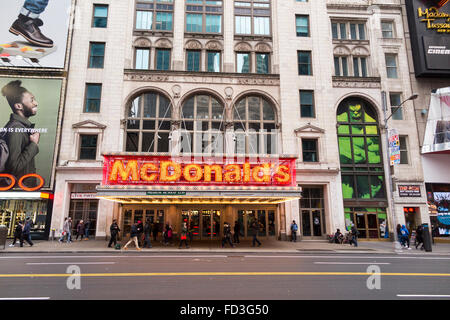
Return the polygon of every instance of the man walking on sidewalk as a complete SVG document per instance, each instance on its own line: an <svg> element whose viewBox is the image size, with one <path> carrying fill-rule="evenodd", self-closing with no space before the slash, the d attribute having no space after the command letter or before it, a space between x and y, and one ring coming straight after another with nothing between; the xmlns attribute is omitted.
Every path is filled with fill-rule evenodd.
<svg viewBox="0 0 450 320"><path fill-rule="evenodd" d="M24 239L30 246L33 246L33 244L31 240L31 232L32 222L29 217L26 220L23 230L22 236L20 240L20 247L24 247L23 246Z"/></svg>
<svg viewBox="0 0 450 320"><path fill-rule="evenodd" d="M291 242L296 242L297 238L298 225L296 223L294 219L291 225Z"/></svg>
<svg viewBox="0 0 450 320"><path fill-rule="evenodd" d="M137 250L140 251L141 249L139 248L138 239L138 224L137 222L133 224L131 228L130 239L124 247L124 248L122 249L127 250L129 249L127 248L130 243L134 242Z"/></svg>
<svg viewBox="0 0 450 320"><path fill-rule="evenodd" d="M114 242L114 246L118 245L117 244L117 236L120 231L120 229L117 223L117 220L113 220L113 222L110 227L110 230L111 238L109 242L108 247L112 247L111 246Z"/></svg>
<svg viewBox="0 0 450 320"><path fill-rule="evenodd" d="M252 233L253 238L252 242L252 246L255 247L255 243L258 243L258 247L261 246L261 242L257 239L257 234L259 230L259 224L257 220L255 218L254 221L252 223L250 228Z"/></svg>

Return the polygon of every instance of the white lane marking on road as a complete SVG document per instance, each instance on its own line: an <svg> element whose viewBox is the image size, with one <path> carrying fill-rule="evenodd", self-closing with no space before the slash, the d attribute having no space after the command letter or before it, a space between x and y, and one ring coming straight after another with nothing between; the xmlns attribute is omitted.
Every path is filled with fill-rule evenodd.
<svg viewBox="0 0 450 320"><path fill-rule="evenodd" d="M47 263L25 263L28 265L63 265L67 264L72 265L98 265L111 264L115 264L115 262L63 262L53 263L49 263L45 262Z"/></svg>
<svg viewBox="0 0 450 320"><path fill-rule="evenodd" d="M356 263L350 262L314 262L314 264L334 265L370 265L374 264L379 265L389 265L392 263L388 263L370 262L361 262L363 263L355 262Z"/></svg>
<svg viewBox="0 0 450 320"><path fill-rule="evenodd" d="M16 297L14 298L0 298L0 301L3 300L7 301L12 300L48 300L51 298L49 297Z"/></svg>
<svg viewBox="0 0 450 320"><path fill-rule="evenodd" d="M415 294L397 294L398 297L405 297L409 298L413 297L426 298L426 297L431 298L450 298L450 295L427 295L421 294L423 295Z"/></svg>
<svg viewBox="0 0 450 320"><path fill-rule="evenodd" d="M71 255L69 256L18 256L4 257L0 257L0 259L39 259L41 258L50 259L83 258L91 258L95 259L102 258L128 258L126 259L133 258L226 258L229 256L225 255L188 255L190 256L184 255L177 255L169 256L161 255L133 256L129 255L117 256L98 256L94 255L88 256L83 256Z"/></svg>
<svg viewBox="0 0 450 320"><path fill-rule="evenodd" d="M446 257L404 257L394 256L390 257L384 256L343 256L336 255L332 256L316 256L318 255L312 256L294 256L296 255L288 256L271 256L253 255L255 256L250 255L246 255L245 258L313 258L318 259L316 258L335 259L411 259L434 260L450 260L450 257L444 258Z"/></svg>

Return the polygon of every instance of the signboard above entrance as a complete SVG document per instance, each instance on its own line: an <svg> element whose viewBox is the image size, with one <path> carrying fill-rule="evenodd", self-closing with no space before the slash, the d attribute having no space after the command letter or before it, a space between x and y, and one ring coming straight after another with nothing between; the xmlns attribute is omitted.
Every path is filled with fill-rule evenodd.
<svg viewBox="0 0 450 320"><path fill-rule="evenodd" d="M103 186L121 185L146 185L150 186L161 185L168 186L172 185L227 186L296 186L295 169L295 158L240 158L232 157L228 158L214 157L201 158L187 157L152 156L117 155L104 155L103 180Z"/></svg>

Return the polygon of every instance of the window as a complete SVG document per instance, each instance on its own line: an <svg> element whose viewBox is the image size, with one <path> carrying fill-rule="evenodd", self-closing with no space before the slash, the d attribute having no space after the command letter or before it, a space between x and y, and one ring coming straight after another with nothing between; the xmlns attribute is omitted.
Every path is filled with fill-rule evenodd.
<svg viewBox="0 0 450 320"><path fill-rule="evenodd" d="M136 48L135 63L135 69L146 70L147 70L151 67L149 65L150 59L150 49L144 48Z"/></svg>
<svg viewBox="0 0 450 320"><path fill-rule="evenodd" d="M96 113L100 112L101 95L102 89L102 85L100 84L88 84L86 85L85 102L85 107L84 112L91 113Z"/></svg>
<svg viewBox="0 0 450 320"><path fill-rule="evenodd" d="M210 72L220 72L221 70L221 52L217 51L207 51L207 71Z"/></svg>
<svg viewBox="0 0 450 320"><path fill-rule="evenodd" d="M318 162L317 151L317 139L302 139L302 146L303 162Z"/></svg>
<svg viewBox="0 0 450 320"><path fill-rule="evenodd" d="M185 153L223 153L224 149L224 117L225 109L219 101L213 97L208 95L195 95L187 100L183 105L182 110L182 120L181 127L182 131L181 144L181 151Z"/></svg>
<svg viewBox="0 0 450 320"><path fill-rule="evenodd" d="M383 21L385 22L381 22L382 36L384 38L394 38L394 27L393 22L387 21Z"/></svg>
<svg viewBox="0 0 450 320"><path fill-rule="evenodd" d="M200 63L201 51L197 50L187 50L187 71L192 71L196 72L200 71Z"/></svg>
<svg viewBox="0 0 450 320"><path fill-rule="evenodd" d="M235 21L235 35L253 35L270 36L271 31L270 24L271 9L270 0L249 0L245 1L234 1Z"/></svg>
<svg viewBox="0 0 450 320"><path fill-rule="evenodd" d="M408 164L408 160L407 141L407 136L399 136L400 148L400 164Z"/></svg>
<svg viewBox="0 0 450 320"><path fill-rule="evenodd" d="M156 70L170 70L170 56L171 50L169 49L156 49Z"/></svg>
<svg viewBox="0 0 450 320"><path fill-rule="evenodd" d="M130 152L169 152L169 137L171 129L171 118L172 106L169 99L158 93L154 92L147 92L133 99L128 108L126 127L126 136L125 151Z"/></svg>
<svg viewBox="0 0 450 320"><path fill-rule="evenodd" d="M196 0L186 0L186 32L201 33L222 33L222 19L223 5L222 1Z"/></svg>
<svg viewBox="0 0 450 320"><path fill-rule="evenodd" d="M269 72L269 54L267 53L256 53L256 73L263 74L268 74Z"/></svg>
<svg viewBox="0 0 450 320"><path fill-rule="evenodd" d="M367 77L367 58L365 57L354 57L353 60L353 67L354 77Z"/></svg>
<svg viewBox="0 0 450 320"><path fill-rule="evenodd" d="M138 0L138 2L136 5L136 23L135 27L137 30L160 31L172 31L173 27L173 0Z"/></svg>
<svg viewBox="0 0 450 320"><path fill-rule="evenodd" d="M309 37L309 16L305 15L296 15L296 31L297 37Z"/></svg>
<svg viewBox="0 0 450 320"><path fill-rule="evenodd" d="M397 69L396 59L396 55L394 54L385 54L385 58L387 75L388 78L398 78Z"/></svg>
<svg viewBox="0 0 450 320"><path fill-rule="evenodd" d="M365 22L331 22L332 30L332 39L346 40L348 39L353 40L366 40L365 27Z"/></svg>
<svg viewBox="0 0 450 320"><path fill-rule="evenodd" d="M107 27L108 13L108 5L104 5L94 4L94 10L93 21L92 26L96 28L105 28Z"/></svg>
<svg viewBox="0 0 450 320"><path fill-rule="evenodd" d="M365 199L386 199L385 189L384 172L382 159L381 140L378 127L377 115L374 108L362 99L350 97L346 99L339 105L337 113L338 130L338 142L340 161L340 165L342 173L342 186L343 198L356 200Z"/></svg>
<svg viewBox="0 0 450 320"><path fill-rule="evenodd" d="M301 75L312 75L311 58L311 52L309 51L298 51L298 74Z"/></svg>
<svg viewBox="0 0 450 320"><path fill-rule="evenodd" d="M233 115L234 119L235 141L235 152L238 154L277 154L277 143L276 116L274 108L271 104L261 97L257 96L248 96L238 101L235 105Z"/></svg>
<svg viewBox="0 0 450 320"><path fill-rule="evenodd" d="M97 43L91 42L90 45L89 64L89 68L103 68L104 66L105 45L105 43Z"/></svg>
<svg viewBox="0 0 450 320"><path fill-rule="evenodd" d="M348 66L347 57L343 56L335 56L334 59L335 72L335 76L348 76Z"/></svg>
<svg viewBox="0 0 450 320"><path fill-rule="evenodd" d="M96 135L80 135L80 146L79 159L82 160L94 160L96 159L97 147L97 140L98 136Z"/></svg>
<svg viewBox="0 0 450 320"><path fill-rule="evenodd" d="M398 106L401 104L401 94L399 93L389 93L390 102L392 117L392 119L397 120L403 120L403 118L402 107L395 107Z"/></svg>
<svg viewBox="0 0 450 320"><path fill-rule="evenodd" d="M250 53L238 53L236 54L237 60L237 73L250 73Z"/></svg>
<svg viewBox="0 0 450 320"><path fill-rule="evenodd" d="M314 93L313 91L305 90L300 90L300 113L302 118L314 118L315 116L314 97Z"/></svg>
<svg viewBox="0 0 450 320"><path fill-rule="evenodd" d="M296 0L296 2L308 2L308 0Z"/></svg>

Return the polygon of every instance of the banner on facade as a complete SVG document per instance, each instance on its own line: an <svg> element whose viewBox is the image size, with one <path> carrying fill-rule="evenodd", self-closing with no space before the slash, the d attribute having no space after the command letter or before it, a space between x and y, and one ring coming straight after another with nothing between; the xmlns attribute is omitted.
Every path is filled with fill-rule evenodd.
<svg viewBox="0 0 450 320"><path fill-rule="evenodd" d="M0 191L6 191L14 188L26 191L35 191L41 188L51 188L51 181L57 126L62 80L54 79L41 79L0 77L0 87L2 95L0 99L0 142L5 149L0 148Z"/></svg>
<svg viewBox="0 0 450 320"><path fill-rule="evenodd" d="M396 129L392 129L390 130L389 131L389 147L390 165L400 164L400 144L399 137L398 133Z"/></svg>
<svg viewBox="0 0 450 320"><path fill-rule="evenodd" d="M71 0L52 0L48 1L40 0L19 0L15 1L3 1L0 13L0 65L23 67L52 68L64 68L71 10Z"/></svg>

